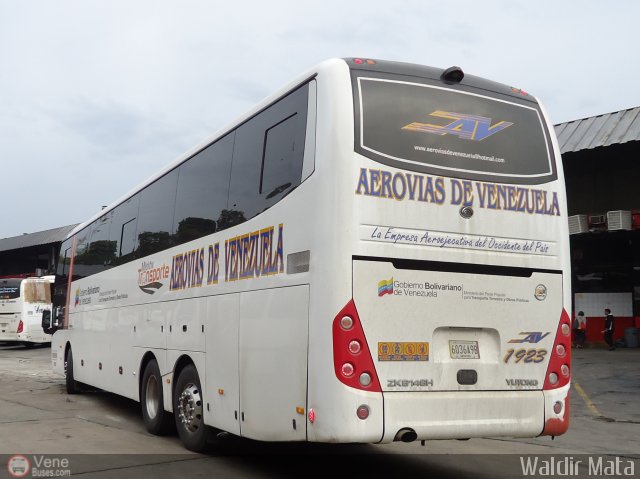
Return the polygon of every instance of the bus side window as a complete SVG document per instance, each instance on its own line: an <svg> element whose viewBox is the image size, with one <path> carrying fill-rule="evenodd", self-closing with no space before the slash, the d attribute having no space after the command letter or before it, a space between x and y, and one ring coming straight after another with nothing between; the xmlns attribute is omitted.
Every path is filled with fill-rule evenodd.
<svg viewBox="0 0 640 479"><path fill-rule="evenodd" d="M66 240L62 243L58 257L55 282L53 290L53 300L56 305L63 304L66 299L66 295L68 283L68 275L71 263L73 237Z"/></svg>
<svg viewBox="0 0 640 479"><path fill-rule="evenodd" d="M173 238L174 233L173 224L178 176L178 169L174 169L143 189L140 193L140 203L137 224L137 236L136 257L143 257L166 249L174 245Z"/></svg>
<svg viewBox="0 0 640 479"><path fill-rule="evenodd" d="M71 262L72 246L73 237L66 240L62 243L60 251L57 265L56 274L59 277L64 277L66 281L66 279Z"/></svg>
<svg viewBox="0 0 640 479"><path fill-rule="evenodd" d="M122 224L120 238L120 246L119 257L126 257L132 254L135 250L136 219L137 218L132 219L127 221Z"/></svg>
<svg viewBox="0 0 640 479"><path fill-rule="evenodd" d="M278 196L285 191L299 184L301 178L304 147L304 136L296 135L296 130L300 123L300 116L296 113L268 129L265 133L260 192L267 201Z"/></svg>
<svg viewBox="0 0 640 479"><path fill-rule="evenodd" d="M235 224L245 221L257 215L282 199L301 182L307 114L309 88L307 84L278 101L237 129L232 164L228 210L234 215Z"/></svg>
<svg viewBox="0 0 640 479"><path fill-rule="evenodd" d="M110 230L113 211L110 211L95 221L91 226L91 234L90 243L84 256L83 262L86 266L87 270L87 275L98 273L113 266L116 258L116 250L117 242L110 239Z"/></svg>
<svg viewBox="0 0 640 479"><path fill-rule="evenodd" d="M181 244L208 235L226 228L228 221L226 221L229 183L234 136L233 132L200 152L180 166L177 190L174 222L175 236L175 244Z"/></svg>
<svg viewBox="0 0 640 479"><path fill-rule="evenodd" d="M88 266L88 260L90 256L90 252L89 250L91 235L93 228L93 224L86 226L86 227L76 234L76 245L74 259L73 280L81 279L91 274L90 270L90 266Z"/></svg>
<svg viewBox="0 0 640 479"><path fill-rule="evenodd" d="M118 264L122 264L134 259L133 254L135 250L136 242L136 230L140 195L136 194L115 208L113 212L109 236L109 242L114 245L116 256L114 263Z"/></svg>

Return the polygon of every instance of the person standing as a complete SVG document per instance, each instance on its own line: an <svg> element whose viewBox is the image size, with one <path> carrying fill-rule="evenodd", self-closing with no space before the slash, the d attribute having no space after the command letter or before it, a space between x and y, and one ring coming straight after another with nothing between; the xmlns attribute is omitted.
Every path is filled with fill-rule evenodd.
<svg viewBox="0 0 640 479"><path fill-rule="evenodd" d="M583 311L579 311L576 320L576 327L575 336L576 348L581 349L585 343L586 335L586 319Z"/></svg>
<svg viewBox="0 0 640 479"><path fill-rule="evenodd" d="M605 328L602 332L604 333L604 338L609 347L610 352L611 351L616 349L614 343L613 339L614 325L614 317L611 312L609 308L604 309L605 317Z"/></svg>

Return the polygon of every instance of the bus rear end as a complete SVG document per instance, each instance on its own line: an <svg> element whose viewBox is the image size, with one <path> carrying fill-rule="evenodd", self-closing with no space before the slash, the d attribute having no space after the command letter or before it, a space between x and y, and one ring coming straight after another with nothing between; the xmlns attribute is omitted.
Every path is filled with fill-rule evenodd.
<svg viewBox="0 0 640 479"><path fill-rule="evenodd" d="M20 284L22 280L18 278L6 278L0 280L0 342L16 342L21 319L21 309L22 303L20 297Z"/></svg>
<svg viewBox="0 0 640 479"><path fill-rule="evenodd" d="M22 325L17 335L17 339L25 345L30 346L35 344L51 342L51 335L44 332L42 325L42 313L46 310L51 311L52 307L52 301L51 288L54 276L40 278L28 278L22 281L21 286L22 309L21 310L21 321Z"/></svg>
<svg viewBox="0 0 640 479"><path fill-rule="evenodd" d="M352 261L353 299L336 317L333 326L335 374L340 381L355 389L380 392L384 399L384 430L382 441L500 436L530 437L562 434L568 428L570 364L570 307L567 214L561 162L551 127L536 99L521 90L465 75L457 68L442 70L412 65L349 59L354 105L355 153L352 167L355 233Z"/></svg>

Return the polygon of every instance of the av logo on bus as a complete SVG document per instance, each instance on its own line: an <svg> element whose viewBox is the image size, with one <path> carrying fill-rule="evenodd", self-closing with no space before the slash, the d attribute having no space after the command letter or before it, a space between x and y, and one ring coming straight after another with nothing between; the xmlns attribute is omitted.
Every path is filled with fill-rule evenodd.
<svg viewBox="0 0 640 479"><path fill-rule="evenodd" d="M381 297L388 294L393 296L393 285L394 281L393 277L388 280L382 280L378 282L378 296Z"/></svg>
<svg viewBox="0 0 640 479"><path fill-rule="evenodd" d="M444 125L439 125L427 123L414 122L407 125L401 129L426 133L430 133L442 136L448 134L455 135L462 139L477 141L481 141L513 125L513 123L501 120L493 124L491 118L474 115L436 110L429 115L436 117L447 119L452 121Z"/></svg>
<svg viewBox="0 0 640 479"><path fill-rule="evenodd" d="M526 336L524 338L512 339L508 343L531 343L535 344L539 342L551 333L547 332L534 332L526 331L518 333L522 336Z"/></svg>

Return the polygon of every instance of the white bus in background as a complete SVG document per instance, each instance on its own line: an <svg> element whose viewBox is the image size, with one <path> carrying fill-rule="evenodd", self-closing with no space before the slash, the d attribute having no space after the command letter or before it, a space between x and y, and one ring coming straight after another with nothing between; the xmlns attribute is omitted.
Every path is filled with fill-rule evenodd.
<svg viewBox="0 0 640 479"><path fill-rule="evenodd" d="M68 392L80 392L84 383L140 401L147 430L160 434L172 420L186 448L204 450L211 433L219 430L262 441L381 442L496 436L530 437L565 433L569 419L570 339L569 243L563 171L553 129L537 99L523 91L449 69L363 59L334 59L306 73L70 233L61 248L54 297L54 319L64 326L53 335L52 360L56 372L65 373Z"/></svg>
<svg viewBox="0 0 640 479"><path fill-rule="evenodd" d="M0 342L19 343L27 347L31 347L38 344L51 342L51 335L44 332L40 322L44 310L50 311L52 307L51 302L51 286L54 281L54 276L38 278L8 278L0 279Z"/></svg>

